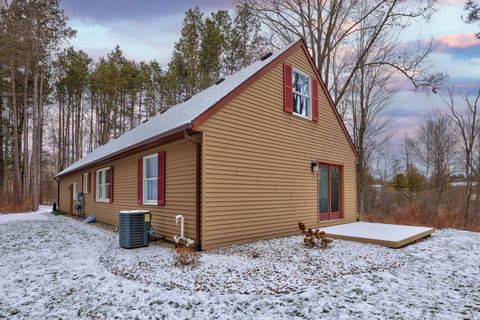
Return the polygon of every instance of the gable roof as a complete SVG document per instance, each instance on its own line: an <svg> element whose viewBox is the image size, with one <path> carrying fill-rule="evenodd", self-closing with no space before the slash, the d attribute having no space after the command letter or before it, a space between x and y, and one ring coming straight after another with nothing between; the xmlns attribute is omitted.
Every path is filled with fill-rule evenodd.
<svg viewBox="0 0 480 320"><path fill-rule="evenodd" d="M214 84L183 102L171 107L166 111L151 118L147 121L117 137L112 139L104 145L100 146L56 175L56 178L92 165L110 157L114 153L119 154L140 146L154 139L159 139L188 129L197 127L207 119L210 115L237 95L243 87L247 86L259 76L266 72L278 62L292 51L301 46L306 50L305 41L301 39L276 51L270 56L263 60L259 60L230 76L226 76L224 81ZM356 156L358 155L349 135L327 91L326 93L338 119ZM306 51L309 61L313 63L310 56ZM317 71L318 81L323 84Z"/></svg>

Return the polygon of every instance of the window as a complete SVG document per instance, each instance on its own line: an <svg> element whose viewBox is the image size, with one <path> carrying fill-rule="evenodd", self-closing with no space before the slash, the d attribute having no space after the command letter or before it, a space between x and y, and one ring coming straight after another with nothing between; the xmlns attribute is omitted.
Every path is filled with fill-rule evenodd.
<svg viewBox="0 0 480 320"><path fill-rule="evenodd" d="M304 74L297 70L292 69L292 83L293 105L293 113L306 118L311 119L312 115L311 100L311 84L310 77Z"/></svg>
<svg viewBox="0 0 480 320"><path fill-rule="evenodd" d="M151 204L158 205L158 154L153 155L147 156L143 158L143 204Z"/></svg>
<svg viewBox="0 0 480 320"><path fill-rule="evenodd" d="M83 191L84 193L88 193L89 191L89 173L85 173L84 175L83 173Z"/></svg>
<svg viewBox="0 0 480 320"><path fill-rule="evenodd" d="M100 202L109 202L109 190L110 174L110 170L109 168L105 168L103 169L97 170L96 175L96 200Z"/></svg>
<svg viewBox="0 0 480 320"><path fill-rule="evenodd" d="M73 183L72 186L72 192L73 200L76 201L77 201L78 193L77 183Z"/></svg>
<svg viewBox="0 0 480 320"><path fill-rule="evenodd" d="M319 164L318 177L319 206L320 220L328 220L341 218L341 189L342 183L341 166L325 164Z"/></svg>

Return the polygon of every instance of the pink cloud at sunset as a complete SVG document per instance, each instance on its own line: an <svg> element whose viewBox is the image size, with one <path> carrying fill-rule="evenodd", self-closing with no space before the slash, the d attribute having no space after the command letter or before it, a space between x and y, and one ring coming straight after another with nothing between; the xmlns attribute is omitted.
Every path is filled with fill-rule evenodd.
<svg viewBox="0 0 480 320"><path fill-rule="evenodd" d="M444 46L452 48L467 48L476 46L480 47L480 40L476 37L474 33L466 33L464 34L459 34L443 35L436 37L440 47Z"/></svg>

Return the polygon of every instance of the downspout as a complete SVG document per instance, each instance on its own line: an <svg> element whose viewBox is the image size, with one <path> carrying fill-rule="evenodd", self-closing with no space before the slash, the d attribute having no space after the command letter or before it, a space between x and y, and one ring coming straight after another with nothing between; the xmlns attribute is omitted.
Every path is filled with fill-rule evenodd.
<svg viewBox="0 0 480 320"><path fill-rule="evenodd" d="M188 134L187 130L184 130L184 135L185 139L191 142L195 145L196 149L196 228L195 239L196 237L195 250L197 251L201 251L201 143L196 141Z"/></svg>
<svg viewBox="0 0 480 320"><path fill-rule="evenodd" d="M55 178L55 179L57 182L57 210L60 211L60 180L59 178Z"/></svg>

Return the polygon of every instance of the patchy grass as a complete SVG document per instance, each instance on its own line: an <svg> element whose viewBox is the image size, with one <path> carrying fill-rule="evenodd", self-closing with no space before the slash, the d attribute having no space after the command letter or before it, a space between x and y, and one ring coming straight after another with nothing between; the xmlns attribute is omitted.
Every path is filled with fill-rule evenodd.
<svg viewBox="0 0 480 320"><path fill-rule="evenodd" d="M18 213L22 213L26 212L31 211L32 207L31 208L31 203L27 201L20 203L14 204L16 203L10 202L1 202L0 200L0 215L3 214Z"/></svg>

